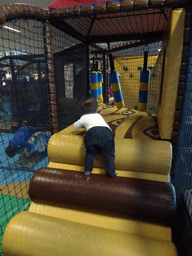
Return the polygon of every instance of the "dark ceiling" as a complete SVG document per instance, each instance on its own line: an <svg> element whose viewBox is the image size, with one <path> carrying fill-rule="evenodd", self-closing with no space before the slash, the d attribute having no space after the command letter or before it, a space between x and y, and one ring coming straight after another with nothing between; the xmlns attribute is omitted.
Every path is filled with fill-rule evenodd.
<svg viewBox="0 0 192 256"><path fill-rule="evenodd" d="M105 43L121 41L140 40L145 40L147 43L162 40L163 34L166 29L172 10L182 7L186 7L191 3L190 1L172 0L134 0L136 1L128 0L121 1L109 2L82 6L60 9L54 9L50 11L49 19L52 24L59 27L76 38L89 43Z"/></svg>

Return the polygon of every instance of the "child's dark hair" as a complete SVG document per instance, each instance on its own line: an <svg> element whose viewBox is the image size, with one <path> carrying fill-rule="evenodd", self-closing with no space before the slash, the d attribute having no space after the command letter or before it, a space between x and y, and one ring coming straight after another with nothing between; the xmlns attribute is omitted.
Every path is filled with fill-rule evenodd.
<svg viewBox="0 0 192 256"><path fill-rule="evenodd" d="M97 113L98 105L97 100L91 97L88 98L83 102L81 106L85 113Z"/></svg>
<svg viewBox="0 0 192 256"><path fill-rule="evenodd" d="M8 156L10 157L14 157L18 151L19 148L18 147L13 145L9 145L6 149L5 151Z"/></svg>

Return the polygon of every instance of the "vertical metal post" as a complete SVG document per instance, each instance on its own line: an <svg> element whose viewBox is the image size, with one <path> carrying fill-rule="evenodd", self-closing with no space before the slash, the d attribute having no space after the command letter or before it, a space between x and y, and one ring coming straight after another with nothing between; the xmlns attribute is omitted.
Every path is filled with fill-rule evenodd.
<svg viewBox="0 0 192 256"><path fill-rule="evenodd" d="M52 29L50 24L46 23L44 25L44 41L45 51L45 55L47 66L47 75L48 79L49 97L50 105L51 125L52 134L56 133L59 131L58 122L57 108L56 93L55 77L54 68L53 54L52 43Z"/></svg>
<svg viewBox="0 0 192 256"><path fill-rule="evenodd" d="M106 105L107 104L109 103L108 92L109 88L108 79L108 72L107 74L108 66L108 59L106 53L104 53L103 56L103 101Z"/></svg>
<svg viewBox="0 0 192 256"><path fill-rule="evenodd" d="M86 44L86 70L87 80L86 78L87 82L87 96L90 96L90 78L91 70L90 61L89 54L90 56L89 44Z"/></svg>

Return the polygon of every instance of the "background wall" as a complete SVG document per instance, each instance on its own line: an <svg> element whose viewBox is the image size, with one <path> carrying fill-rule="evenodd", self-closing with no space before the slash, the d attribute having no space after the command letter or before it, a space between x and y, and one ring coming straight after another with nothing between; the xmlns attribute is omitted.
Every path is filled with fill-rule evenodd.
<svg viewBox="0 0 192 256"><path fill-rule="evenodd" d="M143 56L134 56L128 57L118 57L114 59L115 68L118 72L120 76L120 83L124 99L125 105L128 108L136 108L138 103L139 92L140 76L140 70L143 68L144 58ZM160 83L161 73L161 57L157 55L153 56L148 56L148 68L150 71L149 95L148 100L149 100L148 105L148 110L155 113L156 108L159 98Z"/></svg>

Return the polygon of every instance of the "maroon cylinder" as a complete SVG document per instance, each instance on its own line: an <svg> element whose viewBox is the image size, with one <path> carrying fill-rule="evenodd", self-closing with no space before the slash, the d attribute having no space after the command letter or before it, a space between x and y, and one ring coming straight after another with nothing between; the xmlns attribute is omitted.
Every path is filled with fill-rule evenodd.
<svg viewBox="0 0 192 256"><path fill-rule="evenodd" d="M35 172L30 182L29 193L31 200L36 203L62 207L96 213L118 217L135 219L169 226L173 225L176 203L175 191L173 185L169 183L131 178L120 177L110 178L105 175L93 174L88 178L82 172L78 172L51 168L41 168Z"/></svg>

